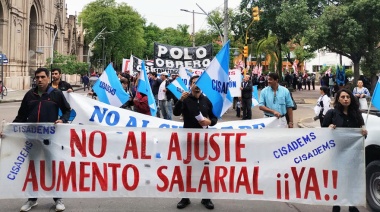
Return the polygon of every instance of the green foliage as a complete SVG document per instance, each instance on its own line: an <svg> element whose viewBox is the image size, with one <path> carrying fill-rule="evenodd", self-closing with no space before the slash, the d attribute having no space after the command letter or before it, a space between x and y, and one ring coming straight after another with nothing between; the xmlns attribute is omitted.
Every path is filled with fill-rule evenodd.
<svg viewBox="0 0 380 212"><path fill-rule="evenodd" d="M63 74L84 74L88 72L88 64L83 62L79 62L76 57L75 55L64 55L57 53L59 52L54 52L54 57L52 67L55 68L59 68L61 69ZM51 58L48 58L46 62L46 67L50 67Z"/></svg>
<svg viewBox="0 0 380 212"><path fill-rule="evenodd" d="M93 49L93 55L91 58L92 63L102 62L103 54L103 40L104 42L104 52L106 60L106 64L113 61L117 62L122 60L122 58L129 58L131 53L139 57L144 58L144 55L147 43L144 39L144 27L145 21L139 13L125 3L118 4L115 0L96 0L86 5L80 15L78 20L83 21L83 25L87 33L85 37L86 43L90 43L101 30L106 27L105 33L101 36L103 37L97 41Z"/></svg>
<svg viewBox="0 0 380 212"><path fill-rule="evenodd" d="M151 22L148 26L144 26L144 39L147 44L147 49L146 47L144 53L146 57L147 58L153 58L154 50L154 42L158 41L161 35L162 31L158 26L152 23Z"/></svg>
<svg viewBox="0 0 380 212"><path fill-rule="evenodd" d="M347 69L346 68L345 73L346 78L352 78L354 75L354 73L352 69Z"/></svg>
<svg viewBox="0 0 380 212"><path fill-rule="evenodd" d="M380 1L376 0L365 0L345 1L338 1L325 8L322 15L313 22L306 34L311 45L315 48L319 48L326 47L330 50L348 57L354 62L354 72L355 82L359 76L359 61L364 57L369 65L373 61L376 49L380 40Z"/></svg>
<svg viewBox="0 0 380 212"><path fill-rule="evenodd" d="M293 52L293 46L292 48L286 47L291 40L294 43L299 44L302 48L305 44L300 43L304 37L304 33L308 28L320 9L319 5L324 5L321 2L313 0L291 0L287 1L277 0L261 0L257 1L249 0L241 0L240 9L242 13L240 20L240 23L237 18L235 21L237 25L247 26L252 20L251 8L257 6L265 11L260 14L260 21L254 22L253 26L248 33L248 37L252 37L256 40L262 41L262 39L267 39L269 34L273 34L277 39L276 46L272 46L276 49L271 51L273 55L275 53L277 60L277 69L279 74L282 75L282 60L284 51L283 46L289 49L284 52L289 54L291 48ZM314 55L309 54L314 50L310 48L307 53L303 48L298 50L297 49L298 60L304 60ZM244 31L233 28L233 30L237 37L241 37ZM288 58L289 61L293 62L293 59Z"/></svg>
<svg viewBox="0 0 380 212"><path fill-rule="evenodd" d="M370 53L372 53L373 54L368 54L361 62L360 66L362 71L365 76L370 77L375 76L378 72L379 74L380 66L380 50L378 49Z"/></svg>

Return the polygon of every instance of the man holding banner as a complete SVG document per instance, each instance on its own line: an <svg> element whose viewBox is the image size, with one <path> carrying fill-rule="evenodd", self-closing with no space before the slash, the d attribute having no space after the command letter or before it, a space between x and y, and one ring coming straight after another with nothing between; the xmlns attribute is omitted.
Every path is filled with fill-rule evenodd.
<svg viewBox="0 0 380 212"><path fill-rule="evenodd" d="M20 108L16 117L13 122L26 123L31 123L48 122L57 124L58 123L65 123L69 120L70 114L71 109L69 104L61 91L50 86L48 82L49 82L49 71L45 68L38 68L35 72L35 78L37 81L37 87L28 91L25 95L22 101ZM21 207L20 211L29 211L33 207L37 205L37 198L29 198L27 202ZM61 198L54 198L55 203L56 207L55 211L64 211L65 207ZM58 120L58 112L60 109L62 112L62 116Z"/></svg>
<svg viewBox="0 0 380 212"><path fill-rule="evenodd" d="M183 92L181 98L177 102L173 111L174 116L184 115L183 116L184 123L183 128L208 128L208 126L214 126L217 122L217 118L214 114L212 110L213 106L209 99L201 93L201 91L199 87L195 85L196 81L198 80L199 76L195 75L190 78L190 83L191 89L190 93L188 92ZM190 198L182 198L180 202L176 205L178 209L182 209L186 207L190 204ZM201 203L208 209L215 209L211 199L202 199Z"/></svg>
<svg viewBox="0 0 380 212"><path fill-rule="evenodd" d="M289 128L293 128L293 101L291 97L288 89L278 84L279 77L277 73L270 73L268 77L268 82L269 86L263 89L261 92L259 100L259 107L264 113L264 117L276 117L283 120L283 122L287 124ZM288 114L289 120L285 119Z"/></svg>

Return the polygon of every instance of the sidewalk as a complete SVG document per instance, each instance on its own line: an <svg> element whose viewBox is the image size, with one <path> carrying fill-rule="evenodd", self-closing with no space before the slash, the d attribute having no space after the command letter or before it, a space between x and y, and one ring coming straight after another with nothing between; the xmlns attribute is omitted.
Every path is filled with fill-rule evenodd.
<svg viewBox="0 0 380 212"><path fill-rule="evenodd" d="M1 99L1 94L0 97L0 103L17 102L21 102L24 96L30 89L26 89L28 90L8 90L8 92L7 96L3 96L3 99ZM73 87L74 91L81 90L84 88L82 87Z"/></svg>

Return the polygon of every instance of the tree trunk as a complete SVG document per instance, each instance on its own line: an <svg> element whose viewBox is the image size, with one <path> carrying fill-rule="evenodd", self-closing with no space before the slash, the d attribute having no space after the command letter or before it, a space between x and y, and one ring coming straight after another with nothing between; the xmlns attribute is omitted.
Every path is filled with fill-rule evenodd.
<svg viewBox="0 0 380 212"><path fill-rule="evenodd" d="M356 85L360 75L360 71L359 69L360 63L360 59L358 60L352 60L354 64L354 79L353 84Z"/></svg>
<svg viewBox="0 0 380 212"><path fill-rule="evenodd" d="M282 50L281 45L282 44L278 43L278 57L277 68L277 72L279 76L279 81L283 81L282 72Z"/></svg>
<svg viewBox="0 0 380 212"><path fill-rule="evenodd" d="M375 89L377 84L378 78L376 74L372 74L371 77L371 89L370 93L372 97L374 93L374 91Z"/></svg>

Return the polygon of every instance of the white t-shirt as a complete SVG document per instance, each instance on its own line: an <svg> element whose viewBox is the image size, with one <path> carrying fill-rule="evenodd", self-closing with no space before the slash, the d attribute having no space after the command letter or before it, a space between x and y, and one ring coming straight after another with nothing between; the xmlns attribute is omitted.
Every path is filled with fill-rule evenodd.
<svg viewBox="0 0 380 212"><path fill-rule="evenodd" d="M166 89L166 80L165 80L163 81L162 82L159 87L158 96L158 100L167 100L166 96L166 92L162 91Z"/></svg>
<svg viewBox="0 0 380 212"><path fill-rule="evenodd" d="M324 96L319 97L318 102L320 105L319 101L320 103L322 100L323 104L323 115L325 115L330 108L331 99L326 95L322 95Z"/></svg>

